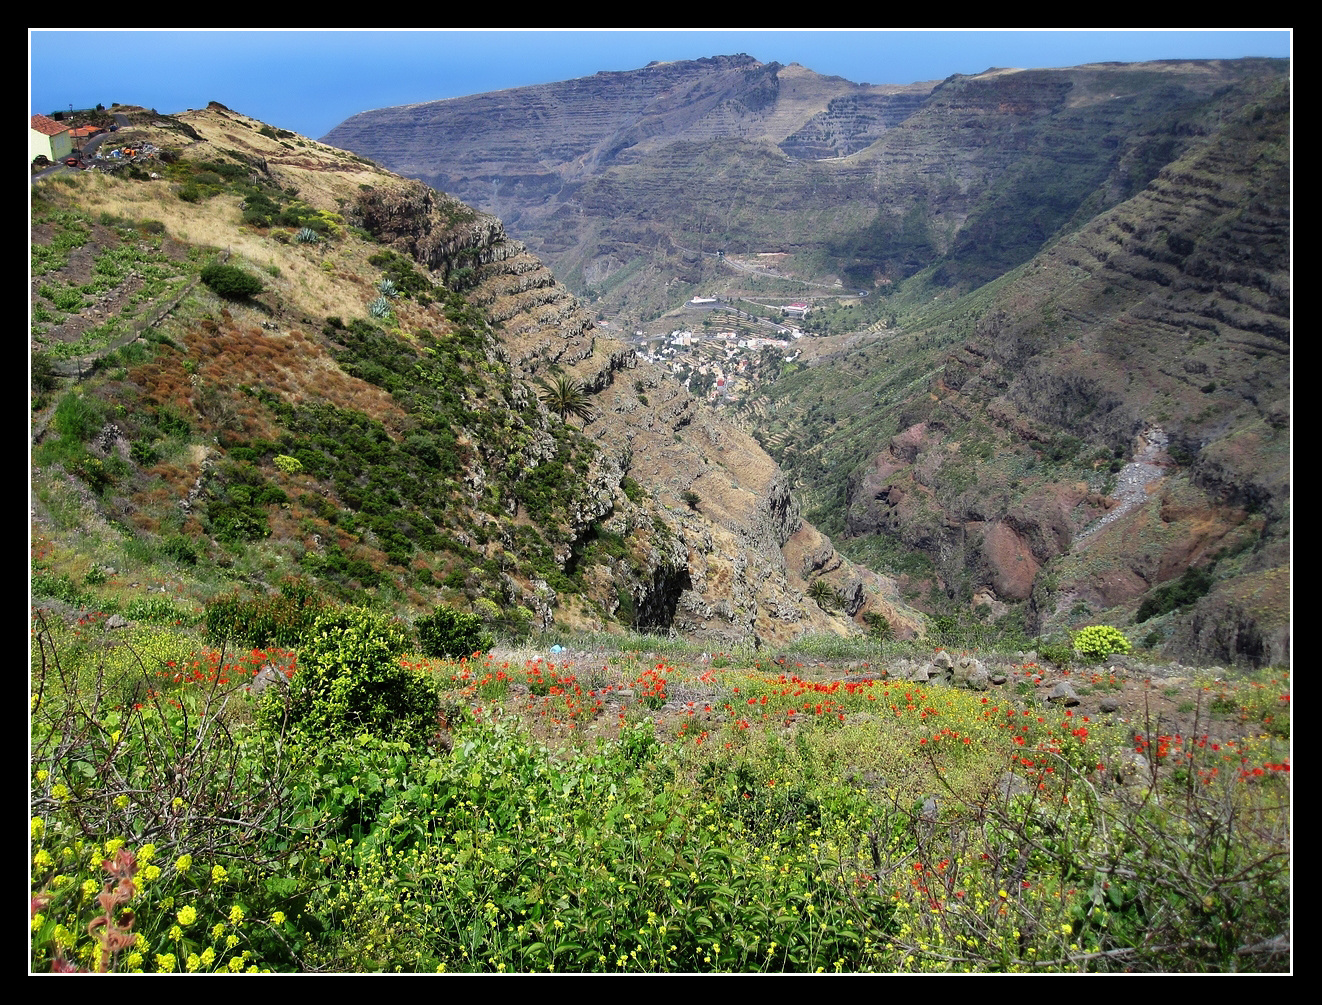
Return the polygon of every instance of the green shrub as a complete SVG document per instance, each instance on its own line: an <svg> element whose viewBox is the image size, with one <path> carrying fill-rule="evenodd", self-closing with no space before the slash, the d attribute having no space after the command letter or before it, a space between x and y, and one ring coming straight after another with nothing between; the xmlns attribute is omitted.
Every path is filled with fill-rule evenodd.
<svg viewBox="0 0 1322 1005"><path fill-rule="evenodd" d="M1127 654L1132 648L1128 639L1117 629L1111 626L1099 625L1086 627L1078 632L1073 638L1073 648L1091 662L1097 662L1113 653Z"/></svg>
<svg viewBox="0 0 1322 1005"><path fill-rule="evenodd" d="M522 605L516 605L506 609L503 613L502 624L505 630L516 638L522 638L528 635L531 631L535 616L530 609Z"/></svg>
<svg viewBox="0 0 1322 1005"><path fill-rule="evenodd" d="M134 463L142 467L149 467L155 464L160 458L160 454L153 444L138 439L131 444L130 455Z"/></svg>
<svg viewBox="0 0 1322 1005"><path fill-rule="evenodd" d="M67 574L56 574L45 571L33 573L30 589L32 597L48 597L76 606L80 606L91 601L91 595L79 588Z"/></svg>
<svg viewBox="0 0 1322 1005"><path fill-rule="evenodd" d="M47 353L41 352L35 352L30 355L31 385L34 395L39 395L53 390L58 382L51 357Z"/></svg>
<svg viewBox="0 0 1322 1005"><path fill-rule="evenodd" d="M230 299L241 299L261 293L264 287L260 279L235 266L214 263L203 268L201 275L202 282L220 296Z"/></svg>
<svg viewBox="0 0 1322 1005"><path fill-rule="evenodd" d="M421 648L426 655L434 657L464 657L489 649L492 643L490 635L484 632L481 618L474 614L465 614L441 605L432 615L419 619L416 624Z"/></svg>
<svg viewBox="0 0 1322 1005"><path fill-rule="evenodd" d="M88 441L101 429L103 417L95 403L77 392L69 392L58 403L51 424L62 437L77 441Z"/></svg>
<svg viewBox="0 0 1322 1005"><path fill-rule="evenodd" d="M236 642L261 647L277 646L292 647L301 645L311 634L311 630L323 608L322 598L303 580L290 578L281 583L279 596L246 600L235 594L214 598L206 604L204 617L205 637L213 644Z"/></svg>
<svg viewBox="0 0 1322 1005"><path fill-rule="evenodd" d="M165 537L161 542L160 550L166 556L184 565L195 565L198 559L198 553L192 541L186 536L178 534Z"/></svg>
<svg viewBox="0 0 1322 1005"><path fill-rule="evenodd" d="M1189 567L1176 583L1168 583L1152 591L1142 602L1135 617L1135 622L1140 623L1192 604L1209 592L1215 582L1209 569Z"/></svg>
<svg viewBox="0 0 1322 1005"><path fill-rule="evenodd" d="M487 625L495 624L501 617L501 607L487 597L478 597L473 603L473 614L480 618L483 623Z"/></svg>
<svg viewBox="0 0 1322 1005"><path fill-rule="evenodd" d="M277 727L287 710L289 724L310 735L327 737L364 733L424 745L438 723L439 691L434 681L423 671L402 663L400 659L410 640L406 626L393 618L359 607L325 609L317 618L299 656L299 667L291 682L287 702L277 689L269 689L261 714L264 724Z"/></svg>
<svg viewBox="0 0 1322 1005"><path fill-rule="evenodd" d="M182 606L165 596L138 597L129 602L123 613L130 620L170 624L175 623L193 623L196 619L196 612L189 608Z"/></svg>
<svg viewBox="0 0 1322 1005"><path fill-rule="evenodd" d="M386 250L373 255L369 259L370 264L382 268L397 294L407 297L416 297L420 303L425 304L430 301L434 285L430 279L421 273L411 259L394 251Z"/></svg>
<svg viewBox="0 0 1322 1005"><path fill-rule="evenodd" d="M77 288L61 288L53 287L43 283L38 292L62 311L71 312L81 310L85 304L84 298Z"/></svg>
<svg viewBox="0 0 1322 1005"><path fill-rule="evenodd" d="M806 595L824 610L832 610L836 605L836 591L825 580L817 579L809 586Z"/></svg>

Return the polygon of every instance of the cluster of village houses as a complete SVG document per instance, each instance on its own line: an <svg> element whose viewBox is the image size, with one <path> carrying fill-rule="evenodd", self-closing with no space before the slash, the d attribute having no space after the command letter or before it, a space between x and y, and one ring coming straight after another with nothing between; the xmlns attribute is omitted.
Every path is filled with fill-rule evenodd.
<svg viewBox="0 0 1322 1005"><path fill-rule="evenodd" d="M673 330L659 348L652 341L643 349L635 349L637 357L666 365L677 375L686 374L682 381L691 391L694 375L710 375L715 379L707 392L707 398L714 399L729 395L737 380L738 375L747 371L753 361L749 353L759 354L767 348L789 350L793 340L803 339L805 332L790 326L777 326L777 332L785 337L778 338L744 335L732 330L696 334L688 330ZM783 357L786 363L798 358L799 350ZM646 337L643 332L637 331L635 337ZM705 350L700 354L696 351L700 346Z"/></svg>

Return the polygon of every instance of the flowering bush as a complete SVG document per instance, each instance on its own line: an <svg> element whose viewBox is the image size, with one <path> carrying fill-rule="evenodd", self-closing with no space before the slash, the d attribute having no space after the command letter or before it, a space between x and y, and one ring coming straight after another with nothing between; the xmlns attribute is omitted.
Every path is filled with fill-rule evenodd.
<svg viewBox="0 0 1322 1005"><path fill-rule="evenodd" d="M1111 626L1100 625L1086 627L1077 633L1073 640L1074 648L1087 659L1096 662L1113 653L1128 654L1132 647L1128 639L1117 629Z"/></svg>
<svg viewBox="0 0 1322 1005"><path fill-rule="evenodd" d="M222 884L227 872L221 865L212 868L212 881L199 887L188 877L192 856L184 855L171 866L154 864L158 849L149 843L131 851L119 837L97 844L68 839L59 823L48 826L39 816L32 821L33 843L38 850L34 858L34 891L31 898L32 969L59 972L135 973L154 972L260 972L253 951L239 946L248 941L244 909ZM284 924L284 914L274 912L269 929Z"/></svg>

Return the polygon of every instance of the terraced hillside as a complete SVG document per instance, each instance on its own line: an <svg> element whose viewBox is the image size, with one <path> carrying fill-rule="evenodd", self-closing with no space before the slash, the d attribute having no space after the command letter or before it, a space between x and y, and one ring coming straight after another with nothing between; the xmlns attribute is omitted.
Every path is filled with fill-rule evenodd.
<svg viewBox="0 0 1322 1005"><path fill-rule="evenodd" d="M831 355L771 386L761 408L764 441L804 488L813 515L857 557L871 554L883 568L895 545L921 551L965 602L1004 615L1018 601L1028 632L1043 632L1100 619L1128 624L1187 657L1271 663L1288 656L1288 592L1290 383L1288 100L1283 92L1247 108L1166 168L1141 192L1090 221L1015 271L944 308L915 312L907 330ZM1203 594L1169 601L1175 582L1196 573ZM1143 484L1125 503L1124 482Z"/></svg>
<svg viewBox="0 0 1322 1005"><path fill-rule="evenodd" d="M910 636L922 626L885 579L851 566L801 516L781 473L757 445L595 329L578 303L495 218L331 148L215 106L171 119L141 112L130 136L165 151L156 171L71 175L40 183L34 192L34 306L32 337L42 386L35 415L35 537L52 551L41 561L40 584L68 593L89 582L148 576L159 562L195 601L233 585L263 589L297 573L345 596L365 595L418 611L442 602L473 605L507 628L627 626L776 641L812 629L848 632L851 617L880 612ZM557 378L583 388L586 420L563 417L545 402ZM252 296L216 294L205 271L220 261L263 290ZM846 597L842 612L830 612L803 597L808 580L825 576ZM87 330L117 304L111 334L89 342Z"/></svg>

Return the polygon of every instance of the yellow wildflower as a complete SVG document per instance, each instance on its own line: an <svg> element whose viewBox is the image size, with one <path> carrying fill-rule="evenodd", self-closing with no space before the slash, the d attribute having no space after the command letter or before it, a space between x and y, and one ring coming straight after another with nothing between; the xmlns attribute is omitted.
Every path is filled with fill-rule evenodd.
<svg viewBox="0 0 1322 1005"><path fill-rule="evenodd" d="M177 914L177 918L181 926L187 927L196 921L197 915L195 908L190 905L182 908Z"/></svg>

